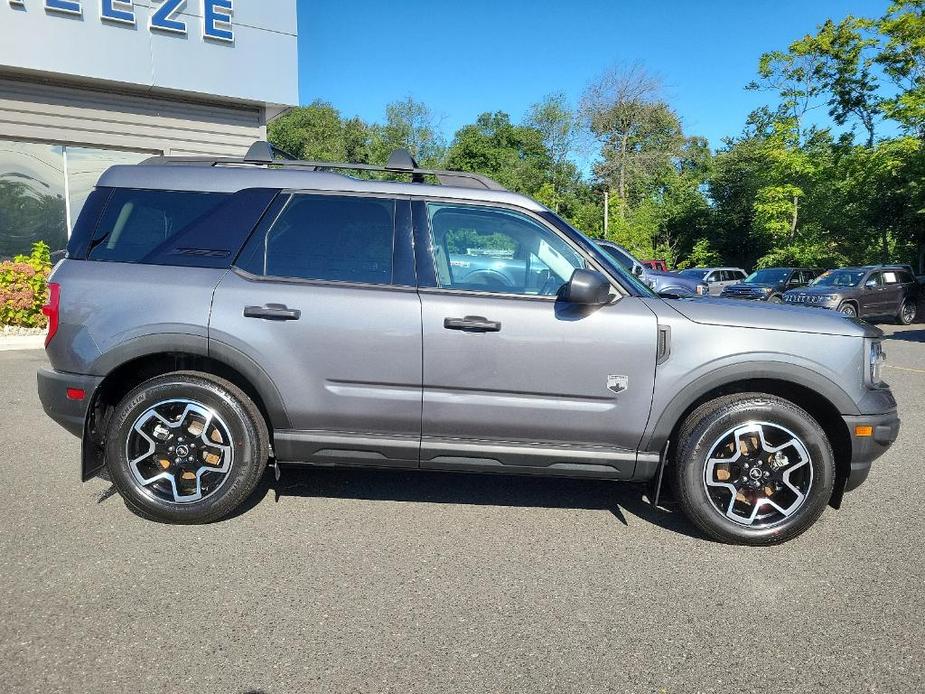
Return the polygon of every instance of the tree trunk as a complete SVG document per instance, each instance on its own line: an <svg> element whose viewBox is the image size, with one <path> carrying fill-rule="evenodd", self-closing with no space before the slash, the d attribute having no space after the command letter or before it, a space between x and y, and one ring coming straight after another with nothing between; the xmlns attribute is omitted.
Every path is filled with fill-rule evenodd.
<svg viewBox="0 0 925 694"><path fill-rule="evenodd" d="M799 207L799 197L794 195L793 200L793 212L791 224L790 237L791 242L795 237L798 223Z"/></svg>

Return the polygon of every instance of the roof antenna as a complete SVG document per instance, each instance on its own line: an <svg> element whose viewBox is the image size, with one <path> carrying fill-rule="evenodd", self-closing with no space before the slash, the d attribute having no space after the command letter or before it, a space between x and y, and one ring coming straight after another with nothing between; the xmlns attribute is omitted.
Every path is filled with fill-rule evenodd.
<svg viewBox="0 0 925 694"><path fill-rule="evenodd" d="M271 164L274 162L273 149L269 142L257 140L250 148L244 158L244 162L258 164Z"/></svg>
<svg viewBox="0 0 925 694"><path fill-rule="evenodd" d="M419 167L416 161L408 149L402 148L394 150L391 154L385 168L389 170L412 173L412 182L417 183L424 183L425 181L423 174L417 172Z"/></svg>

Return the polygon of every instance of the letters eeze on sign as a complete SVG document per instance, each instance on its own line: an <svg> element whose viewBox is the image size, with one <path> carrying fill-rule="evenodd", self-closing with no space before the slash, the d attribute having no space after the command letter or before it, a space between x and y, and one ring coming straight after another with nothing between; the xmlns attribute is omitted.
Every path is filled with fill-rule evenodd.
<svg viewBox="0 0 925 694"><path fill-rule="evenodd" d="M199 0L202 17L202 38L234 43L234 33L231 21L234 11L234 0ZM149 29L187 35L188 31L187 21L183 18L182 14L186 8L188 0L153 0L152 12L148 23ZM99 0L101 20L135 26L136 22L136 14L134 0ZM92 0L44 0L45 11L82 16L83 12L82 3ZM25 9L27 5L26 0L8 0L11 6Z"/></svg>

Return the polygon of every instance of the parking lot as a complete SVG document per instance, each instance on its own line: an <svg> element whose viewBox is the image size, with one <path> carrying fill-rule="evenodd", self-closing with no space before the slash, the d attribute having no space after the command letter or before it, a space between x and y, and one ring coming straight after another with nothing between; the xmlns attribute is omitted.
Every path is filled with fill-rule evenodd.
<svg viewBox="0 0 925 694"><path fill-rule="evenodd" d="M42 351L0 352L0 448L5 482L0 490L0 679L4 691L260 692L726 692L825 691L914 692L925 688L925 520L920 493L925 422L925 324L887 327L888 376L900 405L903 427L899 441L876 465L867 484L848 496L842 511L829 510L805 535L784 546L762 549L723 546L704 539L677 513L647 507L640 487L599 482L466 475L287 468L278 484L270 474L244 512L210 527L178 527L153 524L132 516L106 481L78 482L79 442L43 416L35 393L34 370L45 361Z"/></svg>

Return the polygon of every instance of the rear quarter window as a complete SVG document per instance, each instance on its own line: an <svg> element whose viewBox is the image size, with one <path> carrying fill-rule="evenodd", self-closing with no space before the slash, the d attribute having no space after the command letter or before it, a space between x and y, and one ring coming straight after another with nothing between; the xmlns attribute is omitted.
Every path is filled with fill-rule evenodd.
<svg viewBox="0 0 925 694"><path fill-rule="evenodd" d="M93 236L87 255L88 260L137 263L159 254L165 247L169 247L173 238L217 208L229 195L224 193L123 189L114 189Z"/></svg>

